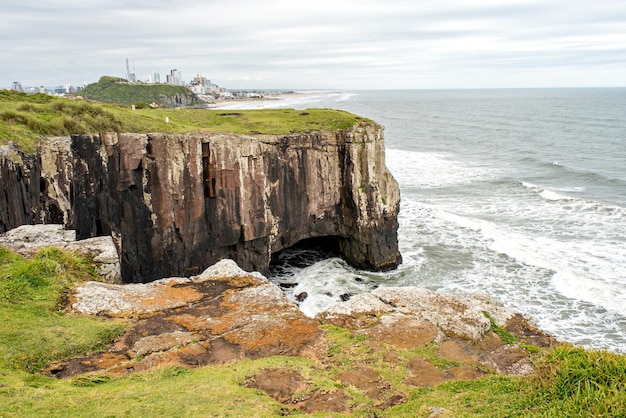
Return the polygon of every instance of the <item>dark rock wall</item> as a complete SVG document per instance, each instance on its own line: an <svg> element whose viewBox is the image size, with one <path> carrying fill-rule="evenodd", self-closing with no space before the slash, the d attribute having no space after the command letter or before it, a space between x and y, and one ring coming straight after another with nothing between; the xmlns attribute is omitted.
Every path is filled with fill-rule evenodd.
<svg viewBox="0 0 626 418"><path fill-rule="evenodd" d="M40 184L40 172L37 168L37 164L33 164L36 158L31 156L27 157L16 153L12 148L5 146L0 151L0 232L4 232L17 226L34 223L38 220Z"/></svg>
<svg viewBox="0 0 626 418"><path fill-rule="evenodd" d="M363 122L348 130L279 136L249 136L218 134L106 134L57 139L54 146L44 145L38 155L39 163L31 162L29 173L20 168L29 164L10 165L7 159L1 160L4 201L0 201L0 226L6 229L25 223L47 222L51 219L62 219L67 226L76 229L78 238L112 234L120 252L122 276L126 282L144 282L170 276L197 274L223 257L233 258L243 269L267 271L272 254L307 238L337 235L343 257L354 266L377 270L396 267L400 260L397 242L397 217L400 196L397 184L385 167L382 127L370 122ZM32 201L49 209L38 212L28 208ZM43 166L40 183L36 167Z"/></svg>

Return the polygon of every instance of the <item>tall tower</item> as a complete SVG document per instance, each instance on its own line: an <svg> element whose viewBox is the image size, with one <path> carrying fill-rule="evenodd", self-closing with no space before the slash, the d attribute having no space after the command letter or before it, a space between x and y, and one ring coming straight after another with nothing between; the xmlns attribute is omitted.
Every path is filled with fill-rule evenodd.
<svg viewBox="0 0 626 418"><path fill-rule="evenodd" d="M131 74L130 70L129 61L127 57L126 60L126 79L129 83L133 83L137 81L134 69L134 61L133 64L133 71Z"/></svg>

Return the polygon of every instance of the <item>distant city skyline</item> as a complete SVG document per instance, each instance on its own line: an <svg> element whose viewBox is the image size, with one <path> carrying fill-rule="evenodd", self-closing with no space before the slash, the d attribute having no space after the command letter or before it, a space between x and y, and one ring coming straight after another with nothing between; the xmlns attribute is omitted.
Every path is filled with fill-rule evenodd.
<svg viewBox="0 0 626 418"><path fill-rule="evenodd" d="M117 77L133 82L161 84L161 79L160 72L156 71L149 72L145 77L141 77L133 72L127 67L126 73L122 75L103 74L95 80L83 83L79 85L68 83L59 82L46 85L37 83L29 85L24 84L20 81L13 81L7 86L0 86L0 89L8 89L33 93L35 91L28 91L26 90L39 89L53 90L55 89L64 88L68 90L85 87L86 85L98 82L101 76L108 76ZM184 85L188 84L182 77L182 73L176 69L172 69L166 75L164 84ZM202 84L210 83L210 80L197 73L191 80L195 80L202 79Z"/></svg>
<svg viewBox="0 0 626 418"><path fill-rule="evenodd" d="M417 2L402 0L285 1L219 0L212 2L185 0L173 3L162 0L126 2L72 2L65 0L42 2L25 0L4 5L0 20L0 87L10 87L15 80L25 85L83 84L95 82L103 75L125 77L124 59L132 58L136 76L146 80L154 71L161 74L161 82L171 69L180 69L183 80L202 73L221 85L236 89L260 88L323 89L563 87L626 86L626 3L622 0L430 0Z"/></svg>

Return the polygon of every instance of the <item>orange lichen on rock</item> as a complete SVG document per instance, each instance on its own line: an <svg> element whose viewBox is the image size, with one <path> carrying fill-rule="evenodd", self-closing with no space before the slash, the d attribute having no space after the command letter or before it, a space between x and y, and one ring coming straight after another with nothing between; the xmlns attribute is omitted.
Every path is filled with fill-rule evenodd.
<svg viewBox="0 0 626 418"><path fill-rule="evenodd" d="M503 308L479 298L444 296L419 288L380 288L331 307L314 318L307 317L281 289L257 273L245 273L231 260L223 260L196 277L166 279L148 284L119 286L88 283L78 289L72 305L78 312L126 317L130 325L109 351L53 364L44 369L45 374L63 378L89 373L127 374L172 365L180 367L197 367L279 355L305 357L316 361L309 375L332 371L328 378L343 386L329 391L314 385L291 367L261 371L249 377L245 386L262 390L288 408L309 412L336 412L361 411L365 408L385 409L405 402L407 395L394 386L388 370L393 370L406 385L428 387L452 380L472 380L489 373L523 375L532 372L529 353L520 346L507 344L489 328L491 324L482 311L496 310L500 328L507 329L522 341L534 341L550 344L551 338L532 327L521 315L508 315ZM354 391L360 391L369 400L367 406L355 404ZM385 362L385 370L377 364Z"/></svg>

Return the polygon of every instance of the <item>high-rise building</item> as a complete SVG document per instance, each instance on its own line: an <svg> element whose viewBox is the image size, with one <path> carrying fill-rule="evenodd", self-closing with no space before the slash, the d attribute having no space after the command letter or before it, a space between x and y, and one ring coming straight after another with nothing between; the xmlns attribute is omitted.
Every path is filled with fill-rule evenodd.
<svg viewBox="0 0 626 418"><path fill-rule="evenodd" d="M160 73L156 72L152 72L149 76L149 83L157 84L160 83Z"/></svg>
<svg viewBox="0 0 626 418"><path fill-rule="evenodd" d="M198 74L194 77L192 85L193 84L204 86L202 87L207 86L210 84L210 80L209 80L205 77L199 74Z"/></svg>
<svg viewBox="0 0 626 418"><path fill-rule="evenodd" d="M168 84L181 85L182 85L182 80L180 71L176 69L172 69L169 73L171 74L166 76L166 80Z"/></svg>
<svg viewBox="0 0 626 418"><path fill-rule="evenodd" d="M11 90L21 92L23 92L23 90L22 86L20 82L13 82L12 85Z"/></svg>

